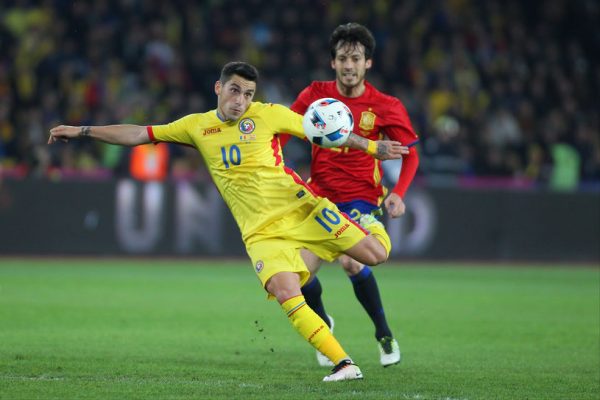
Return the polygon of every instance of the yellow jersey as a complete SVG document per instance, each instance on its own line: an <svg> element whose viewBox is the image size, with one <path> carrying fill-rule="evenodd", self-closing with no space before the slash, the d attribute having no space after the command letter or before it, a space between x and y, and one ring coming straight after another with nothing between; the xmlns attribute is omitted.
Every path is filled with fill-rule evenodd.
<svg viewBox="0 0 600 400"><path fill-rule="evenodd" d="M304 139L302 116L281 105L268 103L252 102L247 111L236 121L222 121L215 110L197 114L191 114L171 123L164 125L148 126L147 131L152 142L170 142L193 146L200 152L215 184L239 226L244 241L263 227L280 218L293 209L305 203L313 195L298 175L284 165L279 139L276 133L285 132Z"/></svg>

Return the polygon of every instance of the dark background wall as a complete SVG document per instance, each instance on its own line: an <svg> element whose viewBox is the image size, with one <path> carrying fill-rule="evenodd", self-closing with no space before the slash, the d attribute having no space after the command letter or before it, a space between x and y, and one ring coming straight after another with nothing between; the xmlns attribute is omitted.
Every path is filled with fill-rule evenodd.
<svg viewBox="0 0 600 400"><path fill-rule="evenodd" d="M6 181L0 188L0 254L55 255L103 255L244 256L245 252L237 226L213 185L184 182L163 184L157 183L146 184L126 179L120 181L51 183L44 181ZM410 191L406 199L409 212L405 217L386 222L394 245L393 258L521 260L600 262L600 193L565 194L545 191L524 191L418 187Z"/></svg>

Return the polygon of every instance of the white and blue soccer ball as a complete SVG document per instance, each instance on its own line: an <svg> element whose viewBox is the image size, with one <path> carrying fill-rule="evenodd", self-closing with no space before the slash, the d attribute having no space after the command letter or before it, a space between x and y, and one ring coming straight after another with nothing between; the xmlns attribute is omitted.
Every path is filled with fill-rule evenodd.
<svg viewBox="0 0 600 400"><path fill-rule="evenodd" d="M330 98L322 98L313 102L308 108L303 118L303 126L305 134L310 141L316 145L321 147L328 148L337 147L345 143L354 126L354 120L350 109L342 102L336 99Z"/></svg>

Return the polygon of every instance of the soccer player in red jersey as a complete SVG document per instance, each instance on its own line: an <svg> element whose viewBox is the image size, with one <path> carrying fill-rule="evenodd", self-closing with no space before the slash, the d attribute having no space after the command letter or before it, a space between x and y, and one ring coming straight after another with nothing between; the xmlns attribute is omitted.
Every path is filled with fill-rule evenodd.
<svg viewBox="0 0 600 400"><path fill-rule="evenodd" d="M331 66L336 72L336 79L332 81L313 82L299 94L291 109L303 115L311 103L319 98L330 97L343 101L351 110L355 121L354 133L376 141L384 136L408 146L417 143L418 138L413 129L405 108L399 99L382 93L365 80L366 71L371 68L375 40L368 28L356 23L347 23L336 28L330 38ZM364 225L381 216L381 207L382 200L388 214L392 217L399 217L405 212L404 195L415 175L419 161L418 154L415 147L411 147L409 155L403 157L401 173L395 186L386 198L387 189L381 183L383 174L381 162L363 152L347 148L322 148L312 145L311 173L309 184L318 195L328 198L338 205L339 209ZM400 349L387 323L377 283L371 269L347 256L343 255L338 259L352 282L356 296L374 323L380 354L380 361L383 366L393 365L401 361ZM303 257L314 277L301 289L308 303L332 328L333 320L326 314L321 298L322 288L316 275L321 263L320 259L308 251L303 251ZM328 359L317 352L318 361L322 366L330 365ZM281 141L288 141L286 136Z"/></svg>

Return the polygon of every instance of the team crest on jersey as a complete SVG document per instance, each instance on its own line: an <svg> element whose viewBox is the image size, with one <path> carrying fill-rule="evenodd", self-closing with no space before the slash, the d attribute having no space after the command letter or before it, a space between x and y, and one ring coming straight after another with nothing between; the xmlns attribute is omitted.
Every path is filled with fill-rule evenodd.
<svg viewBox="0 0 600 400"><path fill-rule="evenodd" d="M262 260L260 260L256 262L255 269L257 273L260 273L262 270L264 266L264 264Z"/></svg>
<svg viewBox="0 0 600 400"><path fill-rule="evenodd" d="M245 118L240 121L238 126L240 131L244 134L248 134L252 133L255 129L255 123L252 119L248 118Z"/></svg>
<svg viewBox="0 0 600 400"><path fill-rule="evenodd" d="M373 112L369 111L363 111L361 114L361 118L359 123L359 127L364 130L370 130L374 129L376 116Z"/></svg>

